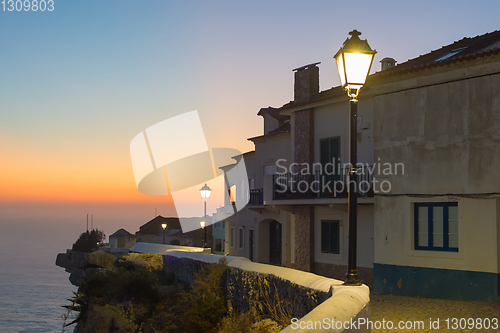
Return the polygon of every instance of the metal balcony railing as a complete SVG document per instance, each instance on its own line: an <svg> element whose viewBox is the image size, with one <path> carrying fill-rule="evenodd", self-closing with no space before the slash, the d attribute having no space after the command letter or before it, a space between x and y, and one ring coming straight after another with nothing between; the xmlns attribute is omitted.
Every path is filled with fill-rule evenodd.
<svg viewBox="0 0 500 333"><path fill-rule="evenodd" d="M250 192L250 199L248 205L253 206L259 206L263 205L263 189L251 189Z"/></svg>

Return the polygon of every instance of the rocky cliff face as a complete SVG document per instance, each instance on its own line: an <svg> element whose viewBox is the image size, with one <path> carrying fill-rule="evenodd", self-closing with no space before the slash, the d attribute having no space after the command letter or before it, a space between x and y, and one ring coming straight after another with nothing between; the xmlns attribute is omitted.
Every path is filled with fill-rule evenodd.
<svg viewBox="0 0 500 333"><path fill-rule="evenodd" d="M56 260L56 265L65 269L66 272L70 273L69 279L72 284L79 287L83 284L84 279L102 270L108 269L114 269L114 263L119 258L105 251L98 251L90 253L79 252L77 251L67 250L67 253L58 253Z"/></svg>
<svg viewBox="0 0 500 333"><path fill-rule="evenodd" d="M78 293L71 299L73 303L65 307L74 312L73 315L77 315L76 319L70 323L65 321L66 326L75 324L74 333L139 332L141 321L156 308L150 304L154 301L159 304L160 299L168 299L170 294L179 292L183 290L173 286L159 285L159 280L164 281L168 280L162 272L163 266L162 254L142 254L132 253L119 257L104 251L97 251L90 253L86 253L69 250L67 252L58 254L56 260L56 265L65 269L70 275L69 279L72 284L78 287ZM141 330L141 332L154 332L154 330ZM150 325L155 323L152 318ZM160 312L160 318L164 312Z"/></svg>
<svg viewBox="0 0 500 333"><path fill-rule="evenodd" d="M218 263L208 264L185 258L177 260L171 257L167 260L160 254L148 254L132 253L119 257L104 251L85 253L69 251L57 255L56 264L70 273L70 282L79 287L77 292L71 300L71 305L65 306L77 318L67 316L66 326L75 324L74 333L145 332L169 332L173 333L192 332L218 332L276 333L290 321L287 316L279 314L285 307L279 306L284 300L274 299L278 288L303 295L299 292L312 293L308 290L297 290L282 281L264 276L257 276L255 272L244 273L235 268L227 268L225 257ZM318 295L314 294L314 303ZM300 304L305 303L299 298ZM284 297L290 296L285 292Z"/></svg>
<svg viewBox="0 0 500 333"><path fill-rule="evenodd" d="M80 286L83 280L85 274L83 268L85 261L85 256L88 253L79 252L77 251L67 250L67 253L58 253L56 260L56 265L65 269L66 272L70 273L69 279L72 284L76 286Z"/></svg>

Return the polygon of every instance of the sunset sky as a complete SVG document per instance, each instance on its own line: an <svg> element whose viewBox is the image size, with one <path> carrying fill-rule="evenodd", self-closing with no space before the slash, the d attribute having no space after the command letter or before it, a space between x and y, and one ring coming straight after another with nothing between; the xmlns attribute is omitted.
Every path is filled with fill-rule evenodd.
<svg viewBox="0 0 500 333"><path fill-rule="evenodd" d="M81 222L89 211L102 221L113 216L117 228L123 220L138 226L154 216L154 207L163 215L170 215L164 197L141 194L136 187L130 157L130 143L133 137L148 127L173 116L198 109L208 146L234 148L243 152L254 148L247 138L263 134L262 118L256 115L261 107L280 106L293 99L293 68L320 61L320 87L323 91L339 84L333 56L353 29L358 29L377 52L372 72L379 70L379 61L385 57L393 57L400 63L465 37L471 37L499 29L500 1L438 1L205 1L55 0L54 12L9 12L0 7L0 220L20 214L58 220L64 215ZM204 208L196 187L180 195L182 203L193 207L192 216L201 216ZM213 183L213 196L208 203L209 213L222 204L222 187Z"/></svg>

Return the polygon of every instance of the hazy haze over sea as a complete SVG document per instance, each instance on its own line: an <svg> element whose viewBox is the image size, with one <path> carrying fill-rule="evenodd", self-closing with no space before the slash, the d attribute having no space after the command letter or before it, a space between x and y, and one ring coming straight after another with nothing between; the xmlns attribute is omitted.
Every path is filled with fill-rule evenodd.
<svg viewBox="0 0 500 333"><path fill-rule="evenodd" d="M154 217L154 208L134 207L112 207L96 206L92 207L76 206L60 206L40 205L36 206L0 205L0 333L21 332L62 332L62 316L66 310L60 306L70 304L67 300L77 288L68 281L69 274L55 264L57 254L66 251L86 228L86 212L94 213L94 226L105 231L107 241L110 234L122 227L134 234L141 225ZM72 332L71 328L66 332Z"/></svg>
<svg viewBox="0 0 500 333"><path fill-rule="evenodd" d="M71 247L71 240L61 235L68 234L67 229L65 233L58 224L50 223L39 224L31 222L20 222L12 223L2 220L0 224L0 277L0 332L61 332L62 324L61 316L66 311L61 306L69 303L66 299L72 297L72 291L76 291L76 287L72 286L68 280L69 274L55 265L55 258L58 252L64 252L66 248Z"/></svg>

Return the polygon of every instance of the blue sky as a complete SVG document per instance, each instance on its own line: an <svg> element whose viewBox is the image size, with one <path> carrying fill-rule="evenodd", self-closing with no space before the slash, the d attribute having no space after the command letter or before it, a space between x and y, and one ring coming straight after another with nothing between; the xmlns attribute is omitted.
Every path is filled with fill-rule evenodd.
<svg viewBox="0 0 500 333"><path fill-rule="evenodd" d="M495 30L500 5L497 1L483 2L479 5L464 1L361 1L357 3L336 1L166 1L93 0L81 1L56 0L54 12L0 12L0 118L2 132L22 140L21 136L41 134L45 138L52 137L54 128L66 127L79 132L100 131L128 135L134 132L138 121L143 127L166 118L170 115L198 109L211 130L222 124L214 119L229 118L231 127L238 127L240 122L250 126L242 131L248 136L261 132L259 117L254 116L260 107L281 105L292 99L292 69L311 62L321 61L321 88L326 89L338 84L333 56L352 29L358 29L378 53L373 70L379 69L378 60L388 55L402 62L466 36L473 36ZM45 131L39 128L40 123L48 126ZM242 147L251 147L245 142L241 142ZM244 134L239 140L246 141Z"/></svg>
<svg viewBox="0 0 500 333"><path fill-rule="evenodd" d="M68 193L116 193L109 189L136 191L130 160L129 145L132 138L143 129L172 116L198 109L209 146L237 148L243 151L253 149L247 138L262 134L262 119L256 115L261 107L280 106L293 99L293 68L320 61L320 86L323 91L339 84L333 56L353 29L361 31L372 47L378 51L372 71L379 70L379 59L392 56L400 63L465 37L472 37L498 29L499 1L438 1L208 1L54 0L54 12L16 12L0 11L0 159L0 183L17 183L15 199L11 198L12 188L4 185L0 192L0 202L43 200L47 187L60 194L51 197L54 202Z"/></svg>

